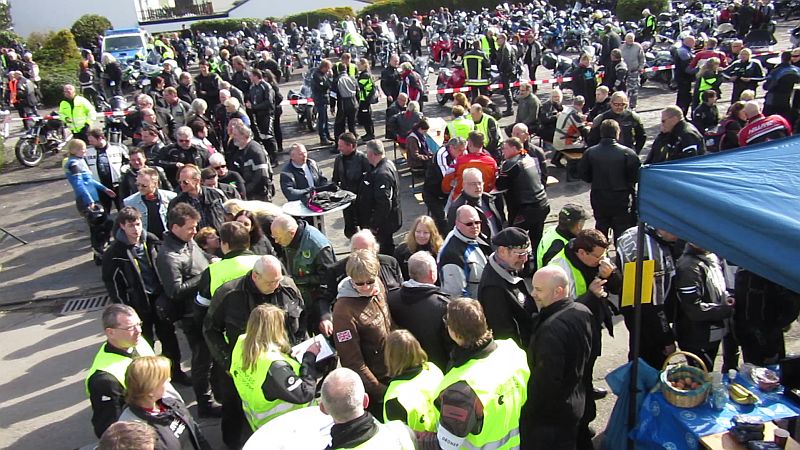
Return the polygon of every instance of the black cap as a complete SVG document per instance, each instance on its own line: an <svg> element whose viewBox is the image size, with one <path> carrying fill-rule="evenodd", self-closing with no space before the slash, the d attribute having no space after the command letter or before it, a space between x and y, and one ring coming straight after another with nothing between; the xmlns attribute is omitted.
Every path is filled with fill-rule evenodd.
<svg viewBox="0 0 800 450"><path fill-rule="evenodd" d="M570 203L563 206L559 213L559 222L568 222L573 223L582 220L586 220L590 218L590 217L586 210L581 205L577 204Z"/></svg>
<svg viewBox="0 0 800 450"><path fill-rule="evenodd" d="M510 227L499 231L493 238L491 243L495 246L501 246L509 248L521 248L525 249L530 248L531 244L527 232L517 227Z"/></svg>

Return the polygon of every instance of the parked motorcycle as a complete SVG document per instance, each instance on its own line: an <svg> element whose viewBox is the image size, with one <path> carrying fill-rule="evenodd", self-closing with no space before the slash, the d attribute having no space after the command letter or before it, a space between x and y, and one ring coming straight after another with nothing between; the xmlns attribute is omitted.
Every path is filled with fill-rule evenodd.
<svg viewBox="0 0 800 450"><path fill-rule="evenodd" d="M56 112L52 112L51 115L44 117L38 116L32 118L32 125L18 141L15 147L15 154L18 161L23 165L27 167L34 167L41 163L46 154L58 154L71 136Z"/></svg>
<svg viewBox="0 0 800 450"><path fill-rule="evenodd" d="M453 68L441 67L439 73L437 80L437 90L448 89L454 89L463 87L465 82L465 72L462 66L454 66ZM444 106L449 101L453 99L453 93L441 93L437 92L436 99L440 106Z"/></svg>
<svg viewBox="0 0 800 450"><path fill-rule="evenodd" d="M305 125L308 131L313 131L316 129L318 113L314 105L306 103L304 104L293 104L292 106L297 116L298 122ZM290 89L288 93L288 100L298 100L311 99L312 95L311 86L311 77L313 73L313 70L309 70L304 78L304 83L299 92Z"/></svg>

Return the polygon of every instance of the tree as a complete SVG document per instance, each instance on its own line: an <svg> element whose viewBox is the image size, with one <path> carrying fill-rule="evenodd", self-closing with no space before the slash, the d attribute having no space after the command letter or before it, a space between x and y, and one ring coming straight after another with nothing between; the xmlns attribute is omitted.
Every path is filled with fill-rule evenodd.
<svg viewBox="0 0 800 450"><path fill-rule="evenodd" d="M0 5L0 30L5 31L12 31L13 25L10 13L10 4L7 2L2 2Z"/></svg>
<svg viewBox="0 0 800 450"><path fill-rule="evenodd" d="M73 34L68 30L64 29L52 34L45 42L42 48L35 53L35 60L41 65L61 65L72 62L76 60L80 60L80 52L76 44Z"/></svg>
<svg viewBox="0 0 800 450"><path fill-rule="evenodd" d="M103 35L106 30L113 28L112 24L106 17L95 14L85 14L75 21L70 30L74 37L75 42L82 48L94 48L97 44L97 35Z"/></svg>

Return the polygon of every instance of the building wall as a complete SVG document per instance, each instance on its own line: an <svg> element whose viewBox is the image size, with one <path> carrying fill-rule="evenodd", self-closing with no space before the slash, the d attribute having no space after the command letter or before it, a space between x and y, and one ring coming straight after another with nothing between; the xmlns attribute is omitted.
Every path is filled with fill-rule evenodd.
<svg viewBox="0 0 800 450"><path fill-rule="evenodd" d="M126 28L138 26L135 0L9 0L11 7L11 14L15 31L25 38L33 32L56 31L65 28L69 28L81 16L88 13L100 14L107 17L115 28Z"/></svg>

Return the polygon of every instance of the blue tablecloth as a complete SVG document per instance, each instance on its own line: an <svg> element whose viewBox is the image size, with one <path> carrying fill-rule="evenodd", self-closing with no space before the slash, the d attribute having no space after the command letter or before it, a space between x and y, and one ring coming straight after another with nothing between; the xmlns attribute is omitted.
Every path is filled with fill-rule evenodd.
<svg viewBox="0 0 800 450"><path fill-rule="evenodd" d="M632 433L638 449L694 450L699 448L699 441L701 437L726 431L732 427L731 419L736 415L745 414L758 417L767 422L778 419L800 416L800 409L781 394L782 389L769 393L763 393L738 377L736 381L748 387L761 399L757 405L739 405L729 400L722 411L715 411L706 402L694 408L678 408L668 403L659 390L648 394L639 412L639 423Z"/></svg>

